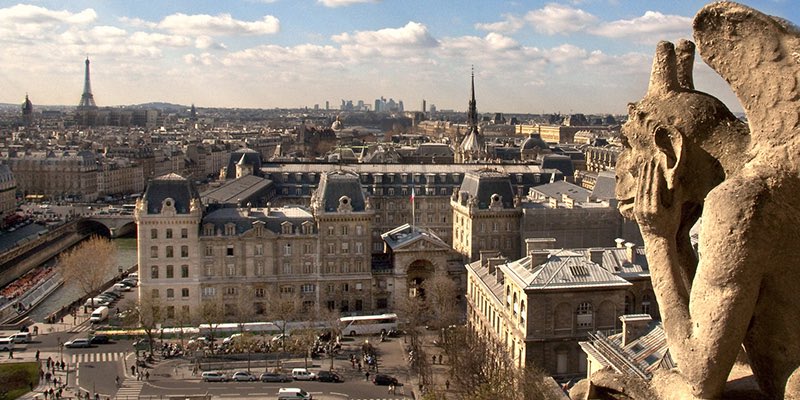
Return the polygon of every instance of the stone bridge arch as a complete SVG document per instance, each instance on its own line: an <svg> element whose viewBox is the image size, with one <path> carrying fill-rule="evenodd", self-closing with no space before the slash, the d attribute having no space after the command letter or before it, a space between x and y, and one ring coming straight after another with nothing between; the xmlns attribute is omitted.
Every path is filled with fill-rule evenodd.
<svg viewBox="0 0 800 400"><path fill-rule="evenodd" d="M114 238L136 233L136 224L133 218L102 218L90 217L78 221L77 228L79 232L89 233L93 232L107 237Z"/></svg>

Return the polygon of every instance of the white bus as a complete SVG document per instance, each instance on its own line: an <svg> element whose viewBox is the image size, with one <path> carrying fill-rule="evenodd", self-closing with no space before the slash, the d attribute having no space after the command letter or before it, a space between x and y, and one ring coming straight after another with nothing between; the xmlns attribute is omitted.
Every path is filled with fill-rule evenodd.
<svg viewBox="0 0 800 400"><path fill-rule="evenodd" d="M343 333L352 336L356 335L388 333L390 330L397 329L397 315L393 313L388 314L355 316L344 317L340 318Z"/></svg>

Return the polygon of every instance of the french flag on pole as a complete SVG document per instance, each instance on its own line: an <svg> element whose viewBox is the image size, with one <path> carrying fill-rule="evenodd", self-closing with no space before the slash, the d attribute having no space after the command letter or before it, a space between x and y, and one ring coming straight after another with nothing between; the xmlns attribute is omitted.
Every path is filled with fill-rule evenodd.
<svg viewBox="0 0 800 400"><path fill-rule="evenodd" d="M412 187L412 191L410 199L412 204L414 203L415 198L415 194L414 187Z"/></svg>

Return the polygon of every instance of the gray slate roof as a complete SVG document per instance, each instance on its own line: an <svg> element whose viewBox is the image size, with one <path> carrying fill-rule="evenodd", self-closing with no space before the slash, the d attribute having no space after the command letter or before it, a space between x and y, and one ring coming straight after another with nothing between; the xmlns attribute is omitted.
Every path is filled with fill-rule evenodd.
<svg viewBox="0 0 800 400"><path fill-rule="evenodd" d="M632 284L611 272L587 259L583 254L569 250L559 250L551 253L546 262L539 265L532 265L532 258L528 256L502 266L501 267L518 277L527 284L526 289L542 290L587 287L617 287L632 286Z"/></svg>
<svg viewBox="0 0 800 400"><path fill-rule="evenodd" d="M365 197L359 180L359 176L354 173L345 171L333 171L322 175L320 183L315 194L315 198L319 201L322 207L325 212L334 212L338 210L340 203L340 199L344 196L349 197L353 212L360 212L365 211L366 207Z"/></svg>
<svg viewBox="0 0 800 400"><path fill-rule="evenodd" d="M273 183L268 179L252 175L247 175L231 181L227 181L220 187L210 189L200 194L205 204L230 204L245 205L249 202L253 202L255 206L259 198L266 196L270 187Z"/></svg>
<svg viewBox="0 0 800 400"><path fill-rule="evenodd" d="M282 207L278 208L221 208L206 215L202 220L202 226L209 224L214 224L216 232L223 232L226 225L232 223L236 225L236 235L241 234L253 228L255 222L260 221L265 224L265 228L277 234L282 232L281 226L285 222L293 223L295 232L304 222L311 223L314 227L314 220L312 214L306 209L299 207Z"/></svg>
<svg viewBox="0 0 800 400"><path fill-rule="evenodd" d="M147 201L147 214L160 214L164 199L171 198L174 202L174 206L178 214L189 214L192 199L200 199L198 192L192 182L181 176L175 173L171 173L151 180L148 184L142 200Z"/></svg>
<svg viewBox="0 0 800 400"><path fill-rule="evenodd" d="M477 198L477 204L479 209L487 209L491 203L491 196L496 193L502 197L503 208L514 208L514 193L509 176L503 173L492 170L478 170L480 171L467 172L460 188L460 192L466 191L470 196Z"/></svg>

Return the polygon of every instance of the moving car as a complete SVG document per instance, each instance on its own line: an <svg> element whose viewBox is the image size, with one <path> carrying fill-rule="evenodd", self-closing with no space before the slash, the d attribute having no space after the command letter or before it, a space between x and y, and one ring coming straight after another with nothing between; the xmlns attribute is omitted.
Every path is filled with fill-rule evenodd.
<svg viewBox="0 0 800 400"><path fill-rule="evenodd" d="M309 400L313 399L312 395L302 389L298 388L280 388L278 395L277 400L304 400L308 399Z"/></svg>
<svg viewBox="0 0 800 400"><path fill-rule="evenodd" d="M227 376L221 372L215 371L206 371L201 374L201 379L206 382L227 382Z"/></svg>
<svg viewBox="0 0 800 400"><path fill-rule="evenodd" d="M254 381L257 379L256 376L246 371L238 371L233 374L231 379L237 382L241 382Z"/></svg>
<svg viewBox="0 0 800 400"><path fill-rule="evenodd" d="M93 335L90 340L90 344L106 344L110 343L110 337L106 335Z"/></svg>
<svg viewBox="0 0 800 400"><path fill-rule="evenodd" d="M381 374L376 374L373 379L373 383L376 385L395 385L395 387L398 383L398 380L395 378L389 375Z"/></svg>
<svg viewBox="0 0 800 400"><path fill-rule="evenodd" d="M307 370L306 368L294 368L291 373L293 378L296 380L301 380L305 381L316 380L316 374Z"/></svg>
<svg viewBox="0 0 800 400"><path fill-rule="evenodd" d="M64 347L71 348L84 348L91 347L91 343L89 339L83 338L79 338L68 341L64 343Z"/></svg>
<svg viewBox="0 0 800 400"><path fill-rule="evenodd" d="M258 379L262 382L288 382L293 381L292 376L285 374L275 373L271 373L262 373Z"/></svg>
<svg viewBox="0 0 800 400"><path fill-rule="evenodd" d="M317 375L317 380L321 382L343 382L343 380L340 375L334 372L330 371L320 371Z"/></svg>

